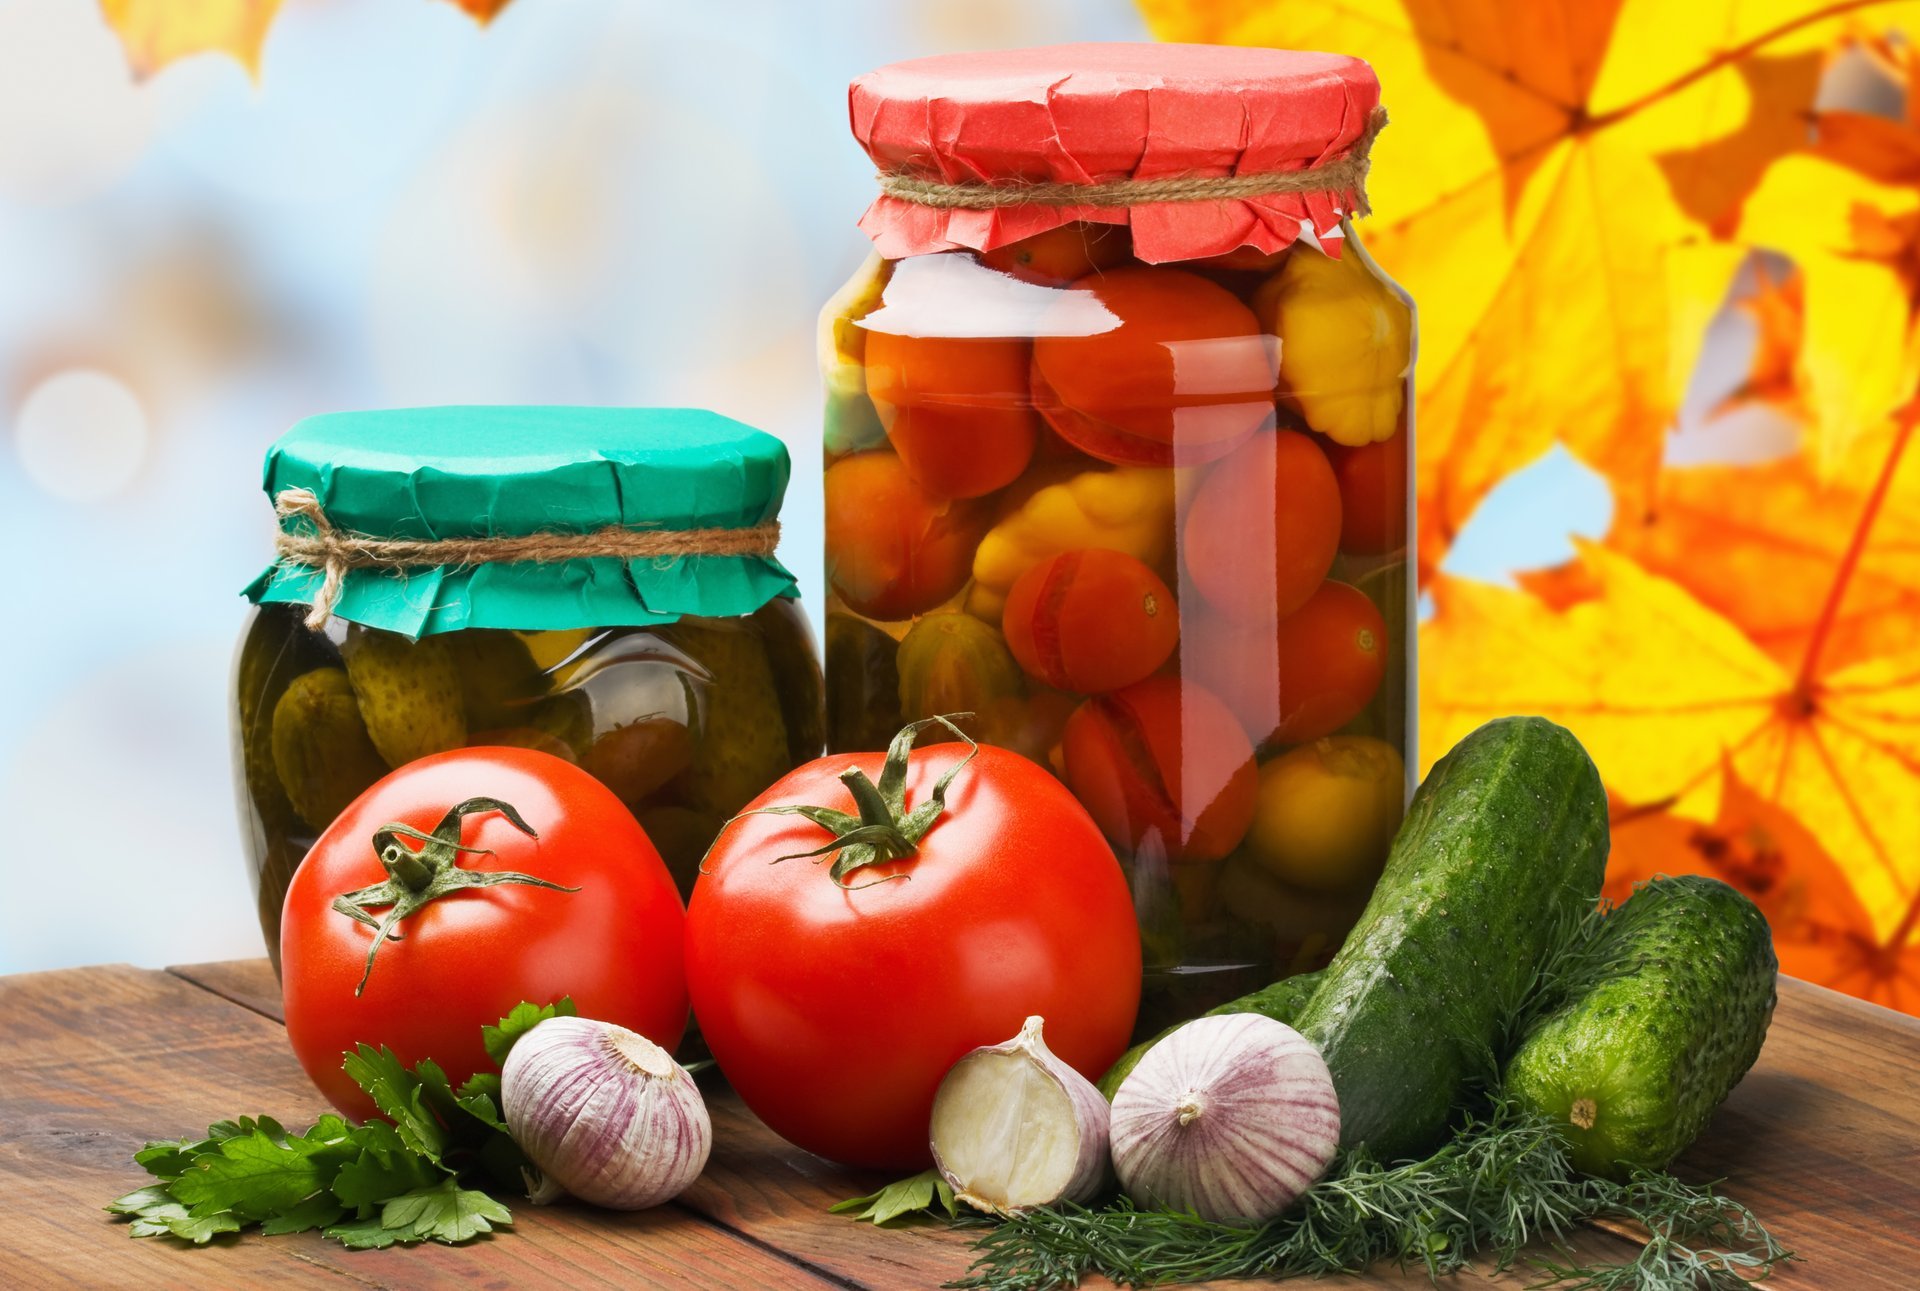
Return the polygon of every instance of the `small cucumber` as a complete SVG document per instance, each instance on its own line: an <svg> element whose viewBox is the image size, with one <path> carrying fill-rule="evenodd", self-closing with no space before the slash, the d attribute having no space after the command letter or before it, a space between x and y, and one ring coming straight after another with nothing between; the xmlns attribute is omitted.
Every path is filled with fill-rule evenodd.
<svg viewBox="0 0 1920 1291"><path fill-rule="evenodd" d="M1578 952L1562 1002L1526 1035L1506 1068L1505 1088L1521 1105L1549 1117L1565 1131L1575 1165L1587 1173L1622 1178L1636 1168L1661 1169L1692 1142L1759 1054L1775 1003L1777 963L1766 918L1746 896L1715 878L1684 876L1653 879L1603 921L1591 945Z"/></svg>
<svg viewBox="0 0 1920 1291"><path fill-rule="evenodd" d="M1382 1162L1423 1153L1438 1144L1472 1084L1496 1078L1500 1044L1547 949L1599 897L1609 842L1606 796L1593 763L1572 733L1540 717L1513 717L1482 725L1436 763L1416 793L1368 905L1293 1025L1319 1047L1330 1068L1342 1108L1342 1147L1364 1144Z"/></svg>
<svg viewBox="0 0 1920 1291"><path fill-rule="evenodd" d="M1290 1025L1317 987L1322 974L1316 971L1284 978L1258 990L1209 1010L1206 1016L1242 1013L1256 1013ZM1185 1023L1176 1023L1130 1049L1118 1059L1099 1081L1097 1087L1109 1101L1146 1052Z"/></svg>

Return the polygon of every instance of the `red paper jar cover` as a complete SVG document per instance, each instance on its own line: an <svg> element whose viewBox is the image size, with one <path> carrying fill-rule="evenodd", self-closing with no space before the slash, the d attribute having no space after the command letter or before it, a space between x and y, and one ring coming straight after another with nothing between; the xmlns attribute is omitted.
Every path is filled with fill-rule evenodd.
<svg viewBox="0 0 1920 1291"><path fill-rule="evenodd" d="M1357 58L1323 53L1202 45L1112 43L945 55L893 64L858 77L849 88L851 130L880 171L951 184L1065 184L1250 175L1299 170L1341 157L1366 134L1381 93L1371 66ZM1283 250L1309 225L1320 236L1333 235L1360 195L1351 189L1102 207L1030 203L983 209L941 207L881 194L859 222L882 255L891 258L959 248L990 250L1077 220L1131 225L1135 256L1149 263L1198 258L1250 247L1266 253Z"/></svg>

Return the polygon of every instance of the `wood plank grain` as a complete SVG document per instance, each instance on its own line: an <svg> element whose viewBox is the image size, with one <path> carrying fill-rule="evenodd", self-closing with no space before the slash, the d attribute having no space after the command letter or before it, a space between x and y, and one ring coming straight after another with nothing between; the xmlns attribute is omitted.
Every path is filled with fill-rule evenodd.
<svg viewBox="0 0 1920 1291"><path fill-rule="evenodd" d="M517 1208L515 1233L457 1248L429 1244L406 1250L350 1252L313 1234L271 1239L224 1239L201 1251L163 1240L135 1241L99 1207L145 1180L130 1156L144 1141L198 1131L217 1117L253 1111L304 1126L325 1108L288 1051L282 1028L176 976L120 966L0 978L0 1024L10 1041L0 1052L0 1182L9 1197L7 1287L70 1286L461 1286L696 1285L739 1288L833 1286L836 1282L704 1222L670 1211L618 1216L574 1207Z"/></svg>
<svg viewBox="0 0 1920 1291"><path fill-rule="evenodd" d="M1685 1177L1727 1179L1725 1191L1749 1205L1799 1258L1776 1278L1780 1287L1902 1289L1920 1285L1920 1240L1914 1232L1920 1197L1920 1020L1793 979L1782 979L1777 1013L1760 1060L1677 1168Z"/></svg>

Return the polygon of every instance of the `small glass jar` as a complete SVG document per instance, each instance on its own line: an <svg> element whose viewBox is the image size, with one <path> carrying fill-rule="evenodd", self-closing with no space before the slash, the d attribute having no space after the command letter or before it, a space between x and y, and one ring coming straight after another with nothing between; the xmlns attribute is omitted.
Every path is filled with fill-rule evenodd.
<svg viewBox="0 0 1920 1291"><path fill-rule="evenodd" d="M1364 62L1328 55L1173 46L1076 46L916 60L861 77L851 88L854 131L881 171L883 193L862 222L877 252L824 310L828 741L834 751L878 748L903 720L969 711L972 733L1050 765L1101 825L1131 877L1145 950L1144 1032L1328 960L1364 905L1412 788L1411 382L1415 335L1412 302L1362 250L1350 222L1377 116L1378 86ZM1174 201L1155 183L1252 180ZM1292 175L1258 193L1262 174Z"/></svg>
<svg viewBox="0 0 1920 1291"><path fill-rule="evenodd" d="M791 575L770 554L789 464L779 440L713 414L676 410L469 408L342 414L303 421L269 450L265 483L271 497L307 489L329 529L394 540L631 532L679 535L695 546L718 531L723 551L347 569L324 623L313 614L326 571L284 556L247 590L256 605L242 633L235 668L235 760L242 831L267 948L277 964L281 906L294 871L319 833L362 791L393 768L452 747L507 744L545 751L589 770L635 813L687 895L704 852L724 821L786 771L818 755L824 739L820 666ZM283 534L311 536L316 522L305 512L283 518ZM762 551L739 551L738 533L760 535Z"/></svg>

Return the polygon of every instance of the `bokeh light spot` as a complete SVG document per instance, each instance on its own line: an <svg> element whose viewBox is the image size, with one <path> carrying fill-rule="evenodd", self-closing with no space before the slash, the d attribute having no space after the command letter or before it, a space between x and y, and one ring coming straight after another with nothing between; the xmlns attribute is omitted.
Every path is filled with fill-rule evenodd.
<svg viewBox="0 0 1920 1291"><path fill-rule="evenodd" d="M64 500L81 502L101 500L119 493L135 478L145 460L149 443L149 423L140 401L121 379L95 369L68 369L35 384L19 407L14 428L15 446L26 476L44 491Z"/></svg>

